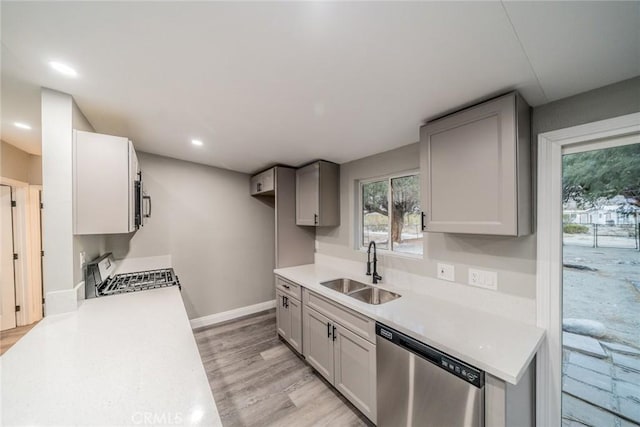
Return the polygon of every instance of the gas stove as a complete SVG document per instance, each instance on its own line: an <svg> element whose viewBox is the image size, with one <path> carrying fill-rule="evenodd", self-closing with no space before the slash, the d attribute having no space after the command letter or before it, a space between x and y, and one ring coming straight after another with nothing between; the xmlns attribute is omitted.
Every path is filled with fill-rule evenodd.
<svg viewBox="0 0 640 427"><path fill-rule="evenodd" d="M120 274L114 274L116 264L111 253L108 253L86 265L85 276L85 297L89 298L120 294L173 286L177 286L181 289L179 281L172 268L168 268Z"/></svg>

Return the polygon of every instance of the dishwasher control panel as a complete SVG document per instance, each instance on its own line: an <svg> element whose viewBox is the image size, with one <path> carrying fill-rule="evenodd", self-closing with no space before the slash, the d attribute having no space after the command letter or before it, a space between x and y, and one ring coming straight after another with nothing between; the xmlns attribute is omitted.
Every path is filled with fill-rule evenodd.
<svg viewBox="0 0 640 427"><path fill-rule="evenodd" d="M438 350L384 325L376 322L376 335L408 350L445 370L469 383L479 388L484 387L484 372L452 357Z"/></svg>
<svg viewBox="0 0 640 427"><path fill-rule="evenodd" d="M478 370L444 355L440 355L440 366L453 374L478 387L481 387L481 382L480 380L482 372L478 371Z"/></svg>

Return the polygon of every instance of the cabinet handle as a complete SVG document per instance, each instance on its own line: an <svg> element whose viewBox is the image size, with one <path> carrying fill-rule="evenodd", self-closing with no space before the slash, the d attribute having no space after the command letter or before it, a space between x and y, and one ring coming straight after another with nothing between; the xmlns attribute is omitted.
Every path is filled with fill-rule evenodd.
<svg viewBox="0 0 640 427"><path fill-rule="evenodd" d="M257 183L257 192L260 192L262 189L262 185L261 183Z"/></svg>
<svg viewBox="0 0 640 427"><path fill-rule="evenodd" d="M426 213L424 212L422 212L421 217L421 227L422 231L425 231L425 219Z"/></svg>
<svg viewBox="0 0 640 427"><path fill-rule="evenodd" d="M283 287L287 289L290 289L290 286L286 284L283 284Z"/></svg>
<svg viewBox="0 0 640 427"><path fill-rule="evenodd" d="M333 328L332 333L333 337L333 341L337 340L336 339L336 333L335 335L336 328L335 326L331 327Z"/></svg>
<svg viewBox="0 0 640 427"><path fill-rule="evenodd" d="M145 219L146 218L150 218L151 217L152 209L152 205L151 196L145 195L143 195L143 199L148 201L148 213L144 214Z"/></svg>
<svg viewBox="0 0 640 427"><path fill-rule="evenodd" d="M331 338L331 325L328 321L327 323L327 328L328 338Z"/></svg>
<svg viewBox="0 0 640 427"><path fill-rule="evenodd" d="M285 308L288 308L289 306L288 301L288 297L284 297L285 301Z"/></svg>
<svg viewBox="0 0 640 427"><path fill-rule="evenodd" d="M318 225L318 214L314 214L314 224L317 225Z"/></svg>
<svg viewBox="0 0 640 427"><path fill-rule="evenodd" d="M282 298L282 307L285 307L284 297L285 298L284 296L280 297Z"/></svg>

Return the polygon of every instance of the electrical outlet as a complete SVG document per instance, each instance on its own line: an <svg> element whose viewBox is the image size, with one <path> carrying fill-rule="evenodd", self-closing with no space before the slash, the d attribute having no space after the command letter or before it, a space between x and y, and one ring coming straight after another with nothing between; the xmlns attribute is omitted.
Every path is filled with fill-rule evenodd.
<svg viewBox="0 0 640 427"><path fill-rule="evenodd" d="M497 273L493 271L488 271L470 268L468 275L468 283L473 286L481 287L486 289L497 290Z"/></svg>
<svg viewBox="0 0 640 427"><path fill-rule="evenodd" d="M438 263L437 266L437 278L449 281L454 281L455 279L455 269L454 265L446 264L442 263Z"/></svg>

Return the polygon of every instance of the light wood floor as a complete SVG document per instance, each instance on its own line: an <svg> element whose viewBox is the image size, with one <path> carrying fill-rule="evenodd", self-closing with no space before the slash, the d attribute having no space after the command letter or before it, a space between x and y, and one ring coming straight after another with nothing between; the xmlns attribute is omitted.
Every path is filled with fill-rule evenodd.
<svg viewBox="0 0 640 427"><path fill-rule="evenodd" d="M0 355L4 354L8 349L12 347L15 343L34 327L38 322L35 322L29 325L22 326L6 330L0 332Z"/></svg>
<svg viewBox="0 0 640 427"><path fill-rule="evenodd" d="M317 374L281 340L276 335L275 309L221 325L198 329L194 333L215 400L224 426L371 426L367 419Z"/></svg>

